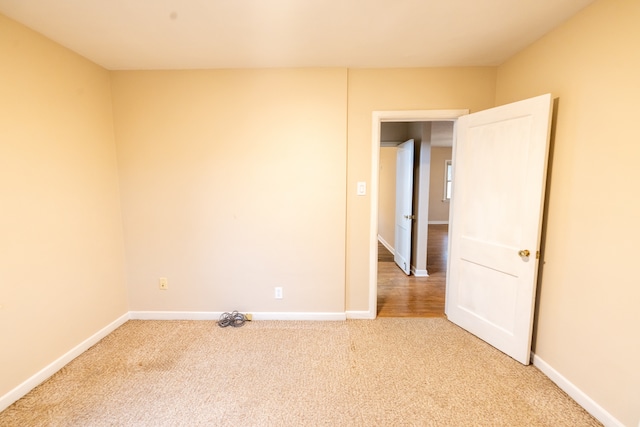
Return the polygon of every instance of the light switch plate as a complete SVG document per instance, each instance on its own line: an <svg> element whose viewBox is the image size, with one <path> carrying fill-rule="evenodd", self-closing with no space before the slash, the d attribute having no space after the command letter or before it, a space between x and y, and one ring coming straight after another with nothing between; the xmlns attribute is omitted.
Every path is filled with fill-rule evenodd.
<svg viewBox="0 0 640 427"><path fill-rule="evenodd" d="M358 196L362 196L366 195L366 182L358 182L357 185L357 194Z"/></svg>

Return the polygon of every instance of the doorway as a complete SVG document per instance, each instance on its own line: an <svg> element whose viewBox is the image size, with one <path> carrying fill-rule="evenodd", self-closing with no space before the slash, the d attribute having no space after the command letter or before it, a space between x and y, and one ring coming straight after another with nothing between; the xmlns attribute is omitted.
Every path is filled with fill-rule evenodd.
<svg viewBox="0 0 640 427"><path fill-rule="evenodd" d="M377 315L381 317L444 317L449 209L450 202L446 178L447 165L452 159L453 121L434 121L430 122L382 122L380 142L378 243L378 292ZM404 147L409 141L414 148L409 175L404 172L406 156L402 156ZM412 231L408 235L398 223L408 222ZM405 244L404 249L397 247L400 242ZM410 198L408 206L403 201ZM402 251L410 257L405 258ZM407 213L412 219L407 220Z"/></svg>
<svg viewBox="0 0 640 427"><path fill-rule="evenodd" d="M398 307L405 306L413 309L405 310L403 316L434 315L434 309L438 316L444 316L444 294L440 297L441 303L433 299L432 307L417 309L422 298L428 299L428 289L420 281L429 279L425 277L407 276L403 277L387 274L393 271L390 265L382 265L386 262L378 263L379 246L378 231L381 131L382 123L393 122L455 122L459 116L468 114L468 110L422 110L418 111L394 111L374 112L372 123L372 182L371 203L370 264L370 289L369 310L371 319L378 315L378 277L387 284L387 288L380 288L381 299L380 306L382 316L393 311L395 317L402 314L396 310L391 310L394 305ZM433 282L440 281L431 291L446 288L446 256L441 256L439 260L435 256L432 260ZM431 227L432 243L448 246L448 227ZM396 303L389 297L393 294L400 296ZM407 292L403 295L398 290L404 288ZM397 284L402 278L402 285ZM435 253L439 249L432 248ZM447 251L439 251L444 255ZM384 307L390 309L385 312Z"/></svg>

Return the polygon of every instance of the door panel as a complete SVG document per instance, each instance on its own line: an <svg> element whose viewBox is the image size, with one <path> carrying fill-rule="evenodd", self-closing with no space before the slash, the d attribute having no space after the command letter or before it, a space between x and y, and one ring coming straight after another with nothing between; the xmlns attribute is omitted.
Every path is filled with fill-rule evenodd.
<svg viewBox="0 0 640 427"><path fill-rule="evenodd" d="M394 261L408 276L410 273L411 247L412 230L413 184L414 139L412 139L398 145L396 157L396 201L395 224L395 250Z"/></svg>
<svg viewBox="0 0 640 427"><path fill-rule="evenodd" d="M524 364L529 364L529 358L537 276L537 252L540 241L552 99L550 94L461 117L458 121L455 152L451 226L451 240L447 292L446 311L450 320L468 330ZM519 251L527 249L531 256L520 256Z"/></svg>
<svg viewBox="0 0 640 427"><path fill-rule="evenodd" d="M460 271L459 307L471 314L478 317L484 322L488 322L494 326L512 335L514 331L514 317L510 309L516 302L517 277L504 274L499 271L471 262L465 262L461 264Z"/></svg>

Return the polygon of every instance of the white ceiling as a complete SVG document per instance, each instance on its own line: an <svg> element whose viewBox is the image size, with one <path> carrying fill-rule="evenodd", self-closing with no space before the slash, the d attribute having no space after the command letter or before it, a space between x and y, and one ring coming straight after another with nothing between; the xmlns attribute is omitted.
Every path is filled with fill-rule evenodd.
<svg viewBox="0 0 640 427"><path fill-rule="evenodd" d="M531 43L594 0L0 0L0 12L16 20L109 69L167 69L277 67L407 67L496 66Z"/></svg>

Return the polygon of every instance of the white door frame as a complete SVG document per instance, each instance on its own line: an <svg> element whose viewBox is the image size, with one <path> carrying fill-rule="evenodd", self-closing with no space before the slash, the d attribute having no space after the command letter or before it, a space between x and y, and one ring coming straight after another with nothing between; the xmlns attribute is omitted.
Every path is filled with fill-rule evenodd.
<svg viewBox="0 0 640 427"><path fill-rule="evenodd" d="M470 110L464 109L456 110L415 110L393 111L373 111L372 116L372 142L371 173L370 240L370 259L369 263L370 267L369 275L370 279L369 288L369 303L368 318L374 319L377 315L377 272L378 218L379 184L380 144L380 130L382 122L415 122L438 121L456 121L458 117L468 114Z"/></svg>

